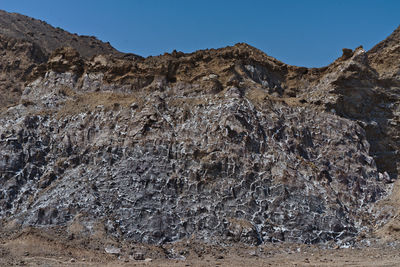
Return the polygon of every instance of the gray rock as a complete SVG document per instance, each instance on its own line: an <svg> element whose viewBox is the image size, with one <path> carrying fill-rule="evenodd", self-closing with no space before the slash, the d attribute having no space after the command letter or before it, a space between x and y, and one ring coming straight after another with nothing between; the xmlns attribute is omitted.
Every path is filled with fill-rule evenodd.
<svg viewBox="0 0 400 267"><path fill-rule="evenodd" d="M159 245L188 238L221 244L236 242L257 245L267 242L295 242L311 244L329 241L352 243L356 234L386 220L375 215L372 208L375 202L387 196L398 171L398 124L388 123L398 121L398 92L393 88L394 81L386 85L368 63L368 53L360 49L336 61L325 70L311 70L285 65L244 44L215 51L202 51L179 57L165 56L134 61L103 56L84 61L75 51L67 48L56 51L35 79L28 84L22 96L24 103L9 108L0 115L0 219L18 221L24 227L31 226L40 227L69 226L79 220L81 236L95 233L95 225L102 224L107 235L125 240ZM121 253L117 248L106 248L106 253ZM144 261L144 253L133 257ZM292 81L297 87L287 91Z"/></svg>
<svg viewBox="0 0 400 267"><path fill-rule="evenodd" d="M121 253L121 249L120 248L112 247L106 247L105 250L106 253L110 254L119 255Z"/></svg>

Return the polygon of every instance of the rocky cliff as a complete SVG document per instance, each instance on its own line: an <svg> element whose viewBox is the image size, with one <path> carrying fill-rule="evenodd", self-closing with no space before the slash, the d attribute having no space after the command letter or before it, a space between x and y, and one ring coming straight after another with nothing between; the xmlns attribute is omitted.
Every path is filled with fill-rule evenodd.
<svg viewBox="0 0 400 267"><path fill-rule="evenodd" d="M32 69L42 63L47 61L49 56L55 49L66 46L73 47L79 52L82 57L87 58L97 54L110 54L118 56L123 54L116 50L108 43L104 43L93 36L81 36L69 33L60 28L55 28L46 23L46 22L15 13L10 13L0 10L0 47L1 51L0 64L0 106L8 105L12 105L18 102L28 74L32 71Z"/></svg>
<svg viewBox="0 0 400 267"><path fill-rule="evenodd" d="M398 175L399 125L399 28L384 41L369 51L344 49L343 56L327 67L312 69L287 65L246 44L185 54L180 52L145 58L120 54L107 45L101 49L86 47L84 41L76 46L65 40L66 47L47 46L26 36L39 36L40 31L29 34L14 34L29 18L1 13L21 20L17 23L2 22L0 32L3 40L11 40L17 45L2 45L1 63L13 57L21 63L13 65L13 76L4 75L3 82L22 86L13 94L3 94L2 103L12 104L3 108L0 117L0 215L3 225L13 224L22 227L63 227L68 233L78 235L95 235L99 232L125 240L149 243L163 243L188 238L193 238L213 243L241 242L251 244L281 241L317 243L333 240L340 243L351 243L360 232L369 232L377 226L385 224L396 212L390 207L376 208L376 203L389 197ZM2 85L1 90L9 92L7 86Z"/></svg>

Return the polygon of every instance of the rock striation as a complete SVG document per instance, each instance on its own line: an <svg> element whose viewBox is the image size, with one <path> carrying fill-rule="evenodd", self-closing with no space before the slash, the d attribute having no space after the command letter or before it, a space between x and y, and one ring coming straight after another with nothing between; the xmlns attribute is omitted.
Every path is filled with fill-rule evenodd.
<svg viewBox="0 0 400 267"><path fill-rule="evenodd" d="M377 225L386 223L394 211L389 209L378 213L372 209L377 202L388 197L398 176L399 126L399 29L370 51L344 49L343 56L327 67L312 69L287 65L246 44L218 49L203 50L188 54L175 51L161 56L144 58L131 54L121 54L112 49L87 49L82 45L75 47L66 41L66 47L45 46L23 35L11 34L6 23L0 24L0 40L12 40L19 48L8 44L1 47L2 63L11 55L21 61L13 69L15 86L20 86L20 94L5 94L2 103L15 103L3 108L0 117L0 216L4 224L11 221L23 227L65 227L69 232L81 235L94 235L100 227L109 235L125 240L157 244L191 238L222 244L237 242L255 245L265 242L289 241L312 244L329 241L350 242L361 232L369 232ZM2 12L24 24L29 18ZM4 93L9 89L4 86L0 86Z"/></svg>

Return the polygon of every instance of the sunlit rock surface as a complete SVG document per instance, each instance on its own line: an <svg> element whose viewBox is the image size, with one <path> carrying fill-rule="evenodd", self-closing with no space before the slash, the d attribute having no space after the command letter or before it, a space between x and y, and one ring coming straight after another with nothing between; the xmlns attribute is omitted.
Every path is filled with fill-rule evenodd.
<svg viewBox="0 0 400 267"><path fill-rule="evenodd" d="M398 173L399 123L399 93L398 66L389 60L390 56L399 57L397 30L386 41L384 49L373 48L369 53L362 49L344 50L343 56L326 68L311 69L289 66L246 44L185 54L180 52L145 59L132 55L106 54L85 58L72 48L55 49L44 64L39 60L25 76L18 103L2 109L0 117L0 217L4 222L13 221L19 225L40 227L80 225L80 235L92 235L100 225L110 235L127 240L158 244L188 238L223 244L238 242L255 245L265 242L285 241L307 243L319 243L331 240L341 243L350 242L362 231L367 232L377 225L385 223L394 211L388 209L378 214L373 209L376 202L389 196ZM384 53L381 61L377 59L379 53Z"/></svg>

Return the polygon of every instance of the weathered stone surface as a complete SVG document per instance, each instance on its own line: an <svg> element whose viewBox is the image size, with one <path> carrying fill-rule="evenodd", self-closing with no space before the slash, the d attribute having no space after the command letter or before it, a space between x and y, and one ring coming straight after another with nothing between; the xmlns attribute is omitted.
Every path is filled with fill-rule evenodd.
<svg viewBox="0 0 400 267"><path fill-rule="evenodd" d="M31 71L18 105L4 109L0 116L0 219L14 220L23 226L68 226L74 234L94 234L99 224L103 225L107 234L127 240L159 244L189 237L215 243L241 242L254 245L266 242L288 241L292 242L315 243L331 240L343 242L387 219L372 213L374 203L387 196L398 173L398 86L394 75L389 79L368 60L374 56L360 47L354 51L344 50L344 55L326 68L312 69L288 66L245 44L215 50L198 51L192 54L174 53L145 59L132 56L99 55L87 60L71 47L55 50L46 62Z"/></svg>
<svg viewBox="0 0 400 267"><path fill-rule="evenodd" d="M355 235L367 222L363 221L368 205L381 197L385 188L372 158L368 155L369 147L364 130L355 122L324 112L320 113L303 107L291 107L277 103L268 108L258 109L248 99L235 95L216 98L208 94L196 98L180 95L180 87L175 86L146 96L147 101L139 110L116 105L110 110L100 106L93 112L78 113L58 119L51 115L26 115L24 120L3 119L1 132L11 141L2 141L3 162L7 154L20 155L7 161L13 164L3 164L3 181L7 180L3 192L2 216L14 214L25 225L68 224L78 212L87 214L85 218L88 228L94 221L104 220L109 233L137 241L154 243L172 241L193 235L205 240L222 242L229 241L256 244L267 241L290 241L311 243ZM65 74L49 74L35 86L39 88L50 80L59 80L64 85L73 85ZM56 93L37 100L46 107L61 100L64 96L54 101ZM32 101L37 99L34 88L25 97L33 96ZM29 112L23 105L18 112Z"/></svg>
<svg viewBox="0 0 400 267"><path fill-rule="evenodd" d="M77 50L81 56L87 59L99 54L111 54L115 56L122 56L122 54L116 50L108 43L104 43L93 36L81 36L69 33L60 28L55 28L43 21L31 18L15 13L10 13L0 10L0 110L6 106L18 103L24 88L24 84L32 74L32 70L41 64L46 62L54 50L59 49L65 46L71 47ZM36 72L42 73L39 68ZM133 54L132 57L137 57Z"/></svg>

